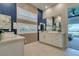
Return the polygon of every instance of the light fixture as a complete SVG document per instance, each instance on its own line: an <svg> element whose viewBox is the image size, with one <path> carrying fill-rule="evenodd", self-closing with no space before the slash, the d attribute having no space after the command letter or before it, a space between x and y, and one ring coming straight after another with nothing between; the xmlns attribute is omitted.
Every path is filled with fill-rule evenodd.
<svg viewBox="0 0 79 59"><path fill-rule="evenodd" d="M45 8L48 8L46 5Z"/></svg>

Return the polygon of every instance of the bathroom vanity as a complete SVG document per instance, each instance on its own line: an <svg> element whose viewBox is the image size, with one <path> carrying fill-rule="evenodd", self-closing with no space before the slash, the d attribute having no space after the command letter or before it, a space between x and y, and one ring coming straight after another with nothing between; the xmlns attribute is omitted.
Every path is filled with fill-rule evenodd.
<svg viewBox="0 0 79 59"><path fill-rule="evenodd" d="M43 32L39 32L39 37L40 35L39 40L40 42L48 44L59 48L63 48L64 46L64 34L60 32L49 32L45 31Z"/></svg>
<svg viewBox="0 0 79 59"><path fill-rule="evenodd" d="M0 42L0 56L23 56L24 54L24 37L17 35L7 32L2 34L4 35L3 36Z"/></svg>
<svg viewBox="0 0 79 59"><path fill-rule="evenodd" d="M14 29L12 29L12 20L11 22L12 17L10 15L0 14L0 32L1 30L0 37L0 56L23 56L24 54L24 37L17 35L16 36L13 32ZM6 30L6 31L5 32L5 30Z"/></svg>
<svg viewBox="0 0 79 59"><path fill-rule="evenodd" d="M54 16L56 17L52 17L46 18L47 23L46 24L46 30L42 30L44 31L40 30L39 33L39 41L43 43L45 43L49 45L54 46L59 48L63 48L62 49L66 47L64 47L65 45L65 32L61 30L63 30L62 25L62 17L60 16Z"/></svg>

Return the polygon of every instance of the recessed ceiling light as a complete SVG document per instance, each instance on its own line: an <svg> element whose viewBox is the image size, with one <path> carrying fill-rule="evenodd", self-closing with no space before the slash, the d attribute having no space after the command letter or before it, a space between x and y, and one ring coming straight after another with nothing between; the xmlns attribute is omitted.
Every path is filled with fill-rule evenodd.
<svg viewBox="0 0 79 59"><path fill-rule="evenodd" d="M48 8L46 5L45 8Z"/></svg>

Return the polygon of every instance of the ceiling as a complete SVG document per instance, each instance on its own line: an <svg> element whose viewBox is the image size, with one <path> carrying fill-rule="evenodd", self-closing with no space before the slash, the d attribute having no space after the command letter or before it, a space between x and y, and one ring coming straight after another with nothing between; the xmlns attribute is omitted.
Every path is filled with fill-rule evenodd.
<svg viewBox="0 0 79 59"><path fill-rule="evenodd" d="M33 5L41 10L45 10L50 7L56 5L58 3L32 3L32 5ZM48 6L47 7L47 8L44 7Z"/></svg>

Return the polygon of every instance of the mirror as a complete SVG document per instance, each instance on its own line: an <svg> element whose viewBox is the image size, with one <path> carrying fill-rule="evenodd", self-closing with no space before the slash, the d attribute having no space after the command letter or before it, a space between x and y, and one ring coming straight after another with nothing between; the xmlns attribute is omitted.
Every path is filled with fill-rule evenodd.
<svg viewBox="0 0 79 59"><path fill-rule="evenodd" d="M11 27L11 16L6 15L2 14L0 14L0 29L9 29L10 31Z"/></svg>
<svg viewBox="0 0 79 59"><path fill-rule="evenodd" d="M61 32L62 28L61 30L61 17L60 16L56 16L56 17L47 18L47 23L46 30L49 31L56 31Z"/></svg>

